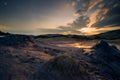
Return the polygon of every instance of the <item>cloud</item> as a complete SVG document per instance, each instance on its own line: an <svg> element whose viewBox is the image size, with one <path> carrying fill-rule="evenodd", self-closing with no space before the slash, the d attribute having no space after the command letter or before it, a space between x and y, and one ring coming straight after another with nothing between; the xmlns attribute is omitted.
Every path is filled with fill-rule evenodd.
<svg viewBox="0 0 120 80"><path fill-rule="evenodd" d="M118 27L120 27L120 0L110 0L112 1L106 0L73 0L72 4L74 5L72 6L76 8L76 12L75 12L74 16L78 17L77 19L72 22L67 24L67 26L59 26L58 28L54 29L42 29L41 31L49 32L54 33L52 32L59 33L72 33L81 34L81 31L79 31L80 29L85 28L95 28L98 33L104 31L109 30L107 29L111 28L110 30L114 29L118 29ZM104 28L104 27L108 27L109 28ZM113 27L115 28L112 28Z"/></svg>
<svg viewBox="0 0 120 80"><path fill-rule="evenodd" d="M77 11L76 10L75 15L77 15L78 16L86 14L87 10L83 9L82 11L81 9Z"/></svg>
<svg viewBox="0 0 120 80"><path fill-rule="evenodd" d="M90 10L104 0L91 0L88 7L88 10Z"/></svg>
<svg viewBox="0 0 120 80"><path fill-rule="evenodd" d="M81 0L80 3L81 1L82 5L80 9L76 11L75 15L80 16L87 16L89 21L90 22L86 25L83 26L92 27L103 27L108 25L111 26L109 25L114 26L120 26L120 22L119 24L120 18L120 14L119 16L120 12L120 0L110 0L112 1L106 0Z"/></svg>
<svg viewBox="0 0 120 80"><path fill-rule="evenodd" d="M86 26L89 22L89 21L88 17L84 16L80 16L80 17L71 23L70 23L66 26L60 26L55 29L44 29L42 28L38 30L42 33L49 34L56 33L54 34L61 33L59 34L64 33L62 34L67 33L71 34L69 33L74 34L80 34L81 32L77 30L84 27L86 27Z"/></svg>
<svg viewBox="0 0 120 80"><path fill-rule="evenodd" d="M79 28L86 27L86 26L89 22L89 18L86 16L80 16L79 18L74 21L72 22L74 23L69 23L70 26L77 29Z"/></svg>
<svg viewBox="0 0 120 80"><path fill-rule="evenodd" d="M98 13L101 11L98 9L96 10L91 14L89 18L90 20L90 22L86 25L89 27L90 27L95 23L97 22Z"/></svg>
<svg viewBox="0 0 120 80"><path fill-rule="evenodd" d="M110 26L114 27L115 26L120 26L120 21L119 23L120 19L120 1L118 0L110 0L112 1L108 4L107 2L105 6L104 4L104 7L101 9L105 11L104 12L100 11L102 12L99 12L105 15L103 17L100 21L99 19L95 24L92 25L98 27ZM100 17L101 15L99 13L99 15Z"/></svg>
<svg viewBox="0 0 120 80"><path fill-rule="evenodd" d="M88 28L90 27L87 28L83 28L78 31L82 31L80 32L84 35L94 35L108 31L115 30L116 30L120 29L120 27L107 27L109 26L100 28L92 27Z"/></svg>
<svg viewBox="0 0 120 80"><path fill-rule="evenodd" d="M98 14L102 11L102 10L97 7L98 4L100 8L101 7L104 6L99 4L104 0L81 0L78 2L82 3L77 6L81 5L83 6L80 6L80 9L76 11L74 15L77 16L81 16L77 18L79 19L76 19L72 24L71 22L71 26L74 26L75 28L78 27L80 28L85 27L90 27L95 23L97 22L98 18ZM104 18L102 17L103 15L102 13L101 17L99 17L100 18Z"/></svg>
<svg viewBox="0 0 120 80"><path fill-rule="evenodd" d="M104 0L82 0L78 2L82 4L80 4L77 6L81 5L81 8L76 12L79 12L79 10L81 14L81 11L85 11L88 12L101 2Z"/></svg>

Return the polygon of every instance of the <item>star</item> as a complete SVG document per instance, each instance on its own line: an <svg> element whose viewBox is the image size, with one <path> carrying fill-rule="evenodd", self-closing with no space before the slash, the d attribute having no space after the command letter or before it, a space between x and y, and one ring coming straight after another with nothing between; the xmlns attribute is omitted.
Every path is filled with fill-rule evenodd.
<svg viewBox="0 0 120 80"><path fill-rule="evenodd" d="M7 6L9 4L6 2L4 2L4 5Z"/></svg>

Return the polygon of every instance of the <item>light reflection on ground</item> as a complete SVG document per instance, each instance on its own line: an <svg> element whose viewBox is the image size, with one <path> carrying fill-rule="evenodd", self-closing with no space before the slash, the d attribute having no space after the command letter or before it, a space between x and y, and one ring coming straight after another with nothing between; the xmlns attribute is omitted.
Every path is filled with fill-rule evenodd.
<svg viewBox="0 0 120 80"><path fill-rule="evenodd" d="M79 48L88 49L89 49L93 46L87 45L85 45L79 42L75 43L71 43L65 44L57 44L57 46L62 47L70 47Z"/></svg>

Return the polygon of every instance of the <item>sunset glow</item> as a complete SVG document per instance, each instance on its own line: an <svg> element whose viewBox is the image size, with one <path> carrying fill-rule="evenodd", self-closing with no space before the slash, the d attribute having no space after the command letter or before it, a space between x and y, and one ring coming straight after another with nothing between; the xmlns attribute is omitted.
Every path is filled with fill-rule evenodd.
<svg viewBox="0 0 120 80"><path fill-rule="evenodd" d="M31 34L35 35L46 34L63 34L68 35L66 34L92 35L97 34L111 30L113 30L120 29L120 25L119 23L120 19L119 12L120 11L119 0L118 1L112 0L110 3L109 0L18 0L20 1L13 0L11 1L7 0L3 0L1 1L0 2L0 30L7 32L22 34Z"/></svg>
<svg viewBox="0 0 120 80"><path fill-rule="evenodd" d="M79 30L83 35L94 35L102 33L107 31L116 30L120 29L120 27L114 27L110 28L110 27L99 28L91 27L86 27L88 28L83 28Z"/></svg>
<svg viewBox="0 0 120 80"><path fill-rule="evenodd" d="M83 44L84 43L74 43L69 45L72 47L79 48L87 49L90 49L91 47L91 46Z"/></svg>

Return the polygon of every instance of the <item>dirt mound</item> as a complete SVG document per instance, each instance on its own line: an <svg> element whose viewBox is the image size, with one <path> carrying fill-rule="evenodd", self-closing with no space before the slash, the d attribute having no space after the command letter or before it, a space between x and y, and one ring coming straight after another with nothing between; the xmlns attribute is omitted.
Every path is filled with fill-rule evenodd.
<svg viewBox="0 0 120 80"><path fill-rule="evenodd" d="M94 49L94 53L91 55L91 59L94 64L95 62L95 66L96 64L98 68L99 67L101 70L102 71L108 75L112 77L113 80L120 80L120 66L119 68L120 64L120 52L115 46L111 46L105 41L99 41L101 42L97 44L92 48Z"/></svg>
<svg viewBox="0 0 120 80"><path fill-rule="evenodd" d="M28 42L32 42L32 41L29 36L21 35L7 35L9 36L1 37L0 40L0 46L24 46L28 44Z"/></svg>

